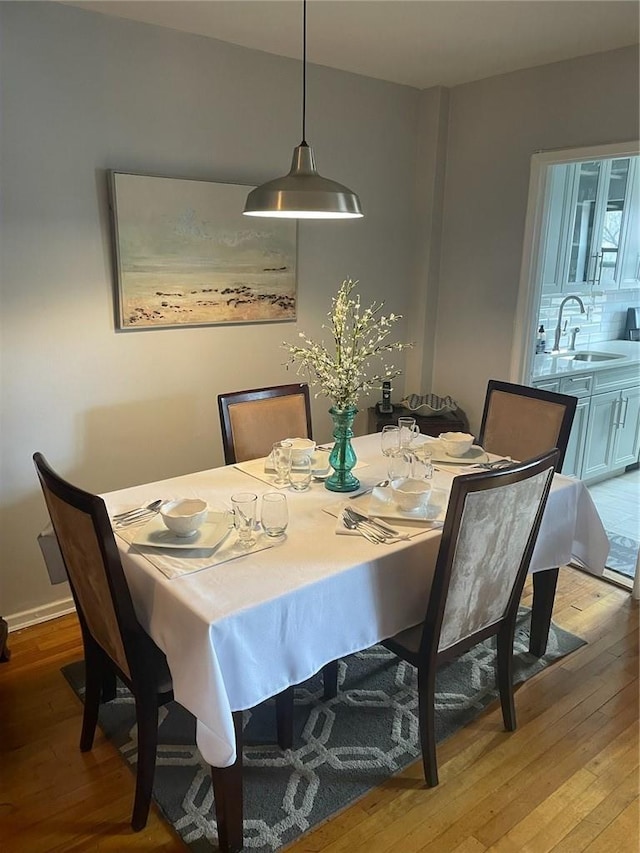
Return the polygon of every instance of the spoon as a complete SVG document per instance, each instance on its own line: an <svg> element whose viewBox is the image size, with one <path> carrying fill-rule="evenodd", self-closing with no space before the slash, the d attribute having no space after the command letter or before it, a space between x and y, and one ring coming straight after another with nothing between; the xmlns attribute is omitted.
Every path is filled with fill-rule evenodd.
<svg viewBox="0 0 640 853"><path fill-rule="evenodd" d="M163 502L161 498L150 503L146 506L130 510L116 514L111 518L115 521L119 521L142 514L149 512L154 512L160 507Z"/></svg>
<svg viewBox="0 0 640 853"><path fill-rule="evenodd" d="M375 488L383 488L389 486L390 481L388 479L380 482L364 490L360 491L355 494L350 496L349 499L352 500L367 494L373 492Z"/></svg>

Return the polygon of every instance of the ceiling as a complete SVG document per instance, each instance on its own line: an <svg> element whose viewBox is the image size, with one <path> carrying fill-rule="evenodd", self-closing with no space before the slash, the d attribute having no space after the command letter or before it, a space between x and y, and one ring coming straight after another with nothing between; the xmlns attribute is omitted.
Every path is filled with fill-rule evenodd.
<svg viewBox="0 0 640 853"><path fill-rule="evenodd" d="M634 0L442 0L309 0L307 16L307 54L310 62L415 87L451 86L491 76L638 43L640 5ZM175 0L123 2L117 0L67 3L109 15L123 17L197 34L283 56L301 58L302 49L302 3L298 0Z"/></svg>

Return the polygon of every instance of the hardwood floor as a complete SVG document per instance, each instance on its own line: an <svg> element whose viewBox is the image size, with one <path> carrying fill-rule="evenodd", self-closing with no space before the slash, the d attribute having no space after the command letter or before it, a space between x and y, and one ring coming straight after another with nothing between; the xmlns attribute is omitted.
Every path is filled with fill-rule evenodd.
<svg viewBox="0 0 640 853"><path fill-rule="evenodd" d="M554 613L555 622L589 641L587 645L517 689L518 731L505 734L497 704L438 748L441 784L434 790L425 789L420 764L413 765L288 848L288 853L462 853L579 853L624 853L638 849L638 607L626 592L574 570L562 568ZM9 635L10 661L0 665L0 848L7 853L56 853L60 851L184 851L186 847L153 807L146 830L133 834L129 824L133 795L133 776L116 751L99 732L92 753L79 753L81 705L61 675L59 667L82 656L80 636L75 616L68 616ZM523 603L530 604L530 583Z"/></svg>

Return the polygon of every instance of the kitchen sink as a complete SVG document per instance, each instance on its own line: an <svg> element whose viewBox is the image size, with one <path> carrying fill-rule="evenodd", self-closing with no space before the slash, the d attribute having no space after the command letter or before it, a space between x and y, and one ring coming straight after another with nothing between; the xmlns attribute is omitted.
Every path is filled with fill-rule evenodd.
<svg viewBox="0 0 640 853"><path fill-rule="evenodd" d="M568 354L564 354L560 357L583 362L599 362L613 360L625 357L619 354L592 352L578 352L572 355Z"/></svg>

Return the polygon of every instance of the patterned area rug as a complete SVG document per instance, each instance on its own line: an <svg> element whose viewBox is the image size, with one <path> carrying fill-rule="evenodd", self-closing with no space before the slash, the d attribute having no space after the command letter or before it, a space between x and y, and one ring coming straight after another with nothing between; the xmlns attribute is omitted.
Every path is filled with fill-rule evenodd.
<svg viewBox="0 0 640 853"><path fill-rule="evenodd" d="M607 531L607 535L610 543L610 551L607 560L607 567L627 576L631 578L635 577L636 564L640 543L628 537Z"/></svg>
<svg viewBox="0 0 640 853"><path fill-rule="evenodd" d="M245 847L264 853L276 851L415 760L420 754L417 720L416 669L398 659L379 645L341 660L338 698L322 702L322 681L318 675L296 689L295 749L283 753L273 742L275 738L275 710L272 700L245 714L244 778L245 782ZM194 718L175 702L161 709L157 766L153 799L192 851L209 853L217 841L209 768L204 764L194 743ZM494 681L494 652L490 640L439 671L437 679L437 738L441 742L470 721L497 697ZM528 653L530 612L522 607L515 642L515 682L521 684L551 663L583 645L584 641L552 625L546 657L539 660ZM132 696L120 685L116 699L100 708L100 726L131 766L136 763L136 731ZM83 694L84 664L80 662L64 667L63 673L79 696Z"/></svg>

